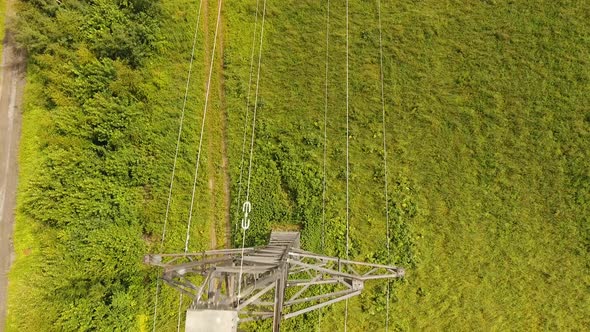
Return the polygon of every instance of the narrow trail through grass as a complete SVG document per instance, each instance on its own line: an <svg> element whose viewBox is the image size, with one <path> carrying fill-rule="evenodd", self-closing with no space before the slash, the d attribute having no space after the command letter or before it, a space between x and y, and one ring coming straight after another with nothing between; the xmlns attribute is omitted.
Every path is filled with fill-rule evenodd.
<svg viewBox="0 0 590 332"><path fill-rule="evenodd" d="M221 169L223 185L223 203L222 208L224 211L223 219L218 222L218 227L224 230L223 231L224 248L231 248L231 198L229 164L228 147L228 135L227 131L228 121L227 105L225 99L225 90L224 67L223 60L218 63L217 74L218 72L218 91L220 98L220 115L222 119L221 124L221 152L222 156ZM225 21L223 18L223 11L221 17L222 20L220 28L220 59L224 59L225 41Z"/></svg>

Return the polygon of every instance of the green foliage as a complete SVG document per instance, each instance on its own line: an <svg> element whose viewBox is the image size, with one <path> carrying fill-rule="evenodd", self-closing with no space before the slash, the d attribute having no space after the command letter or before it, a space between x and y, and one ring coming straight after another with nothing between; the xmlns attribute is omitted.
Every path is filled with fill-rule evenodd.
<svg viewBox="0 0 590 332"><path fill-rule="evenodd" d="M39 297L23 315L50 307L44 316L32 322L18 318L9 321L9 330L109 330L128 331L137 326L136 317L141 307L144 293L141 257L148 250L143 238L145 221L141 219L137 202L141 200L142 188L150 183L152 168L146 164L145 149L155 143L148 137L142 137L146 117L151 111L141 82L146 76L138 68L151 51L157 38L159 20L156 3L134 12L132 2L123 2L118 6L108 1L77 2L67 1L60 5L55 2L29 1L20 4L17 39L29 52L29 82L40 89L33 95L28 89L25 110L25 123L29 113L42 108L46 121L36 124L37 151L35 175L21 185L18 210L24 219L37 224L40 258L29 292ZM17 261L15 273L21 268Z"/></svg>
<svg viewBox="0 0 590 332"><path fill-rule="evenodd" d="M183 95L178 87L185 85L196 15L191 1L166 2L134 0L123 1L64 1L60 2L24 1L20 4L17 39L29 53L20 161L21 168L15 241L16 261L12 269L7 330L12 331L122 331L145 330L152 324L153 304L157 273L142 264L144 254L157 251L176 252L184 248L185 235L200 124L203 66L195 65L190 90L164 246L160 247L162 229ZM211 245L213 221L224 214L224 208L215 205L214 199L219 200L219 191L212 195L203 177L222 186L218 143L205 139L193 224L190 234L190 250L203 250ZM178 294L166 286L159 295L160 313L157 324L159 331L175 329ZM222 115L213 111L205 130L215 133L220 131ZM219 109L215 91L210 106ZM197 48L203 50L204 39L198 39ZM223 232L216 236L221 247ZM206 55L199 50L196 59Z"/></svg>
<svg viewBox="0 0 590 332"><path fill-rule="evenodd" d="M68 55L66 50L86 45L98 58L109 58L115 60L121 60L135 68L140 65L141 61L153 52L158 32L158 21L153 18L159 16L157 2L139 1L109 1L103 0L81 1L65 1L61 4L54 1L31 0L23 2L22 8L19 12L20 19L17 24L18 33L17 37L23 46L32 54L40 54L47 53L51 54Z"/></svg>

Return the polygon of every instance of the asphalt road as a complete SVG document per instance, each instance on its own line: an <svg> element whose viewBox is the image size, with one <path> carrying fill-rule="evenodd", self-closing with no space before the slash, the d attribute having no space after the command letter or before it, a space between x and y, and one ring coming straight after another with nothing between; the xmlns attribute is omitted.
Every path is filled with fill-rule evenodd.
<svg viewBox="0 0 590 332"><path fill-rule="evenodd" d="M3 43L3 53L1 66L0 87L0 331L4 330L6 314L6 306L8 281L7 277L14 254L12 241L18 172L17 167L18 148L21 128L21 112L20 107L24 85L25 65L24 56L16 51L10 34L7 30ZM7 1L9 6L11 1Z"/></svg>

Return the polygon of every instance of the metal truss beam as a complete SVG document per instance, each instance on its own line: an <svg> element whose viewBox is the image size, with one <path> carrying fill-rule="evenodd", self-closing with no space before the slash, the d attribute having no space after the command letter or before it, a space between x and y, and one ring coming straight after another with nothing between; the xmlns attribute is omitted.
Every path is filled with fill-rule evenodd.
<svg viewBox="0 0 590 332"><path fill-rule="evenodd" d="M239 321L243 322L261 319L273 318L273 331L280 331L281 320L291 318L347 299L360 294L367 280L398 278L404 276L404 270L399 267L352 261L308 252L300 249L300 236L298 232L272 232L268 246L263 247L206 251L201 253L147 255L144 259L145 263L163 268L163 280L192 299L191 310L206 310L235 311L239 316Z"/></svg>

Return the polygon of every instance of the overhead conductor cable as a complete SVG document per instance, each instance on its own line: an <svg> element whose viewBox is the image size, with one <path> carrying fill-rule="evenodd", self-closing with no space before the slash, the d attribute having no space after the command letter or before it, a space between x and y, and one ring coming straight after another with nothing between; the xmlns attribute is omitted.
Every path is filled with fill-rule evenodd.
<svg viewBox="0 0 590 332"><path fill-rule="evenodd" d="M238 278L238 301L241 296L241 291L243 272L244 251L246 230L250 227L250 220L248 216L252 207L249 200L250 194L251 179L252 175L253 155L255 135L256 118L257 116L260 81L260 77L262 56L262 52L264 36L264 31L266 8L266 0L263 0L263 8L259 49L256 85L254 106L252 123L251 136L249 159L248 175L247 179L246 196L243 206L244 217L242 220L242 245L240 265L240 270Z"/></svg>
<svg viewBox="0 0 590 332"><path fill-rule="evenodd" d="M349 145L349 2L350 1L346 0L346 259L349 260L349 191ZM344 331L347 332L348 306L348 299L346 299L345 308Z"/></svg>
<svg viewBox="0 0 590 332"><path fill-rule="evenodd" d="M160 247L160 251L163 251L165 239L170 208L171 204L172 192L175 176L175 171L176 169L183 126L184 119L188 96L189 88L195 53L202 7L202 0L201 0L199 4L197 19L193 36L192 48L184 95L182 108L179 122L179 126L172 171L171 174L169 190L162 233ZM158 300L161 280L158 278L156 289L152 331L156 331L157 314Z"/></svg>
<svg viewBox="0 0 590 332"><path fill-rule="evenodd" d="M325 222L326 192L327 186L326 182L327 154L327 123L328 105L329 97L328 93L329 77L329 44L330 10L330 0L327 0L326 29L326 42L325 65L325 92L324 115L324 129L323 127L324 135L323 158L323 173L322 206L321 235L321 250L322 254L325 254ZM321 324L322 312L320 308L318 319L318 331L321 331Z"/></svg>
<svg viewBox="0 0 590 332"><path fill-rule="evenodd" d="M238 193L237 197L238 207L238 213L240 212L240 208L239 204L241 199L242 191L243 167L246 148L246 142L248 125L249 115L250 102L251 90L251 86L253 74L254 62L254 58L256 47L255 47L257 27L259 8L259 0L257 0L256 5L256 10L254 26L254 31L252 37L252 41L250 63L249 76L246 102L244 124L243 135L242 148L241 159L239 168L240 172L238 184ZM236 223L236 230L237 232L238 223Z"/></svg>
<svg viewBox="0 0 590 332"><path fill-rule="evenodd" d="M214 41L211 56L208 78L206 87L205 100L203 110L203 115L200 134L195 171L192 190L191 201L188 218L184 252L187 253L190 240L190 232L193 213L195 199L196 187L198 176L199 167L202 150L202 145L204 134L210 92L213 69L216 52L217 40L221 18L222 0L218 0L218 9L216 25L214 36ZM180 295L177 328L178 332L180 329L180 315L182 304L182 292Z"/></svg>

